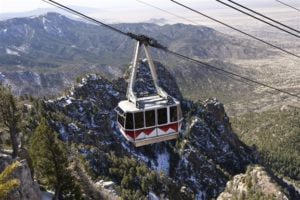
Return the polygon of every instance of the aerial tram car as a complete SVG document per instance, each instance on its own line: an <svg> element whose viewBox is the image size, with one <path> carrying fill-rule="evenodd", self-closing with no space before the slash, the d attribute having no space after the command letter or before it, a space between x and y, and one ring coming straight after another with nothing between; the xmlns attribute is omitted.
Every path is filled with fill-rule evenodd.
<svg viewBox="0 0 300 200"><path fill-rule="evenodd" d="M177 99L167 94L159 85L155 66L150 55L148 48L149 44L149 40L146 39L137 41L136 47L134 53L130 77L126 95L127 99L120 101L115 109L117 113L117 124L118 128L124 137L136 147L138 147L159 142L176 139L178 137L181 127L183 118L180 103ZM143 46L154 84L156 90L156 94L142 97L138 97L134 91L135 82L139 64L139 56Z"/></svg>

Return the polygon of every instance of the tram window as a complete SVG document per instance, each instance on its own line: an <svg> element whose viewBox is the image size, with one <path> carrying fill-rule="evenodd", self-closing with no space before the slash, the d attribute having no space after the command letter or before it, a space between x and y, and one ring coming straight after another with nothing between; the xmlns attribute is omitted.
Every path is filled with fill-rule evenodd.
<svg viewBox="0 0 300 200"><path fill-rule="evenodd" d="M147 127L155 126L155 110L148 110L150 111L145 111L146 124L146 128Z"/></svg>
<svg viewBox="0 0 300 200"><path fill-rule="evenodd" d="M170 107L170 121L172 122L177 121L177 106L172 106L174 107Z"/></svg>
<svg viewBox="0 0 300 200"><path fill-rule="evenodd" d="M144 113L142 112L136 112L138 113L134 113L135 123L135 127L136 129L141 128L145 127L144 126Z"/></svg>
<svg viewBox="0 0 300 200"><path fill-rule="evenodd" d="M119 115L118 116L118 120L119 124L123 126L124 128L124 120L123 116Z"/></svg>
<svg viewBox="0 0 300 200"><path fill-rule="evenodd" d="M126 116L126 129L133 129L133 114L131 113L127 113Z"/></svg>
<svg viewBox="0 0 300 200"><path fill-rule="evenodd" d="M181 119L182 117L182 111L180 107L180 105L178 105L178 119Z"/></svg>
<svg viewBox="0 0 300 200"><path fill-rule="evenodd" d="M167 122L167 108L160 108L162 109L158 109L157 112L158 123L159 125L162 124L166 124Z"/></svg>

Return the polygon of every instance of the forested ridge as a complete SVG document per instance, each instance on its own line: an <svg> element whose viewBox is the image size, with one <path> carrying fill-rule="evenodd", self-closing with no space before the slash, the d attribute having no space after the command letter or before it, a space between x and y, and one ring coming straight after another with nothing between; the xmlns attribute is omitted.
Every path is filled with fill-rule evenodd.
<svg viewBox="0 0 300 200"><path fill-rule="evenodd" d="M245 143L251 146L255 146L259 152L262 163L266 166L270 167L273 171L282 176L290 178L296 181L299 187L300 173L300 109L295 107L283 107L283 109L278 108L260 113L249 113L242 116L230 119L235 131Z"/></svg>

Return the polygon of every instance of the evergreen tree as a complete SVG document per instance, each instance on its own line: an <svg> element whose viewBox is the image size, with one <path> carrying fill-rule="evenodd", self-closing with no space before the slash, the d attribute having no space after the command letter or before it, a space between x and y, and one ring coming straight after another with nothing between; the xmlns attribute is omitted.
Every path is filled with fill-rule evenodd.
<svg viewBox="0 0 300 200"><path fill-rule="evenodd" d="M20 181L17 179L11 179L10 177L15 170L20 166L20 162L16 161L16 162L6 167L2 173L0 173L0 199L2 199L6 198L8 194L20 185Z"/></svg>
<svg viewBox="0 0 300 200"><path fill-rule="evenodd" d="M65 147L62 141L57 138L57 135L46 122L46 119L42 118L40 125L36 129L30 143L30 153L33 163L34 168L38 179L41 183L50 189L52 189L55 191L54 200L69 199L81 199L80 189L79 188L67 167L68 167L67 149Z"/></svg>
<svg viewBox="0 0 300 200"><path fill-rule="evenodd" d="M17 137L18 131L18 126L20 119L18 111L16 104L16 101L10 90L2 86L0 86L0 123L1 123L7 128L10 135L11 142L13 151L12 156L14 159L17 155L18 149L18 141Z"/></svg>

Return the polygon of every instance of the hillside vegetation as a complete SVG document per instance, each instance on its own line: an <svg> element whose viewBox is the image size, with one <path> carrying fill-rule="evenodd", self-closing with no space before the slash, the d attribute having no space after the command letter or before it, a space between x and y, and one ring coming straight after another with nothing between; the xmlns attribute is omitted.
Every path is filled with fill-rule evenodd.
<svg viewBox="0 0 300 200"><path fill-rule="evenodd" d="M300 178L300 109L291 107L280 108L282 109L275 109L260 113L249 113L231 120L234 129L241 139L243 141L247 144L256 146L260 154L262 164L271 168L275 172L280 175L291 178L299 182Z"/></svg>

